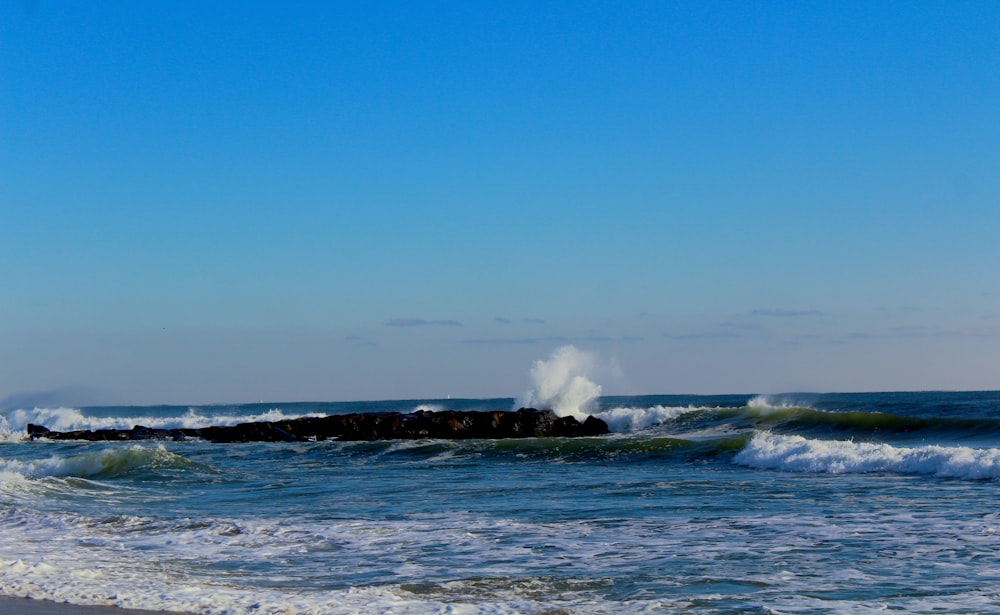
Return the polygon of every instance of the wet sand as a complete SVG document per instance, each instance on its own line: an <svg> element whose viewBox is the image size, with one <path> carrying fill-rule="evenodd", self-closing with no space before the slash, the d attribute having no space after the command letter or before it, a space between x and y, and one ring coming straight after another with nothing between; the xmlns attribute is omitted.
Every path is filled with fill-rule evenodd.
<svg viewBox="0 0 1000 615"><path fill-rule="evenodd" d="M124 609L106 606L84 606L40 600L17 598L0 597L0 612L4 615L184 615L183 613L171 612Z"/></svg>

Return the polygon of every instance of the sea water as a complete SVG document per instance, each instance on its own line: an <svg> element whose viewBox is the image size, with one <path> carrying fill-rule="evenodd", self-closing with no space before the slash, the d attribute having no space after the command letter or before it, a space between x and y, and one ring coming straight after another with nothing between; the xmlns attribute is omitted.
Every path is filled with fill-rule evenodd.
<svg viewBox="0 0 1000 615"><path fill-rule="evenodd" d="M1000 613L1000 393L913 393L866 394L600 397L588 400L586 411L607 421L614 433L599 438L560 439L213 444L206 442L117 443L25 441L28 422L58 430L145 427L190 427L355 412L512 409L515 399L447 400L138 407L9 408L0 415L0 595L206 614L349 613L854 613L885 611L920 613Z"/></svg>

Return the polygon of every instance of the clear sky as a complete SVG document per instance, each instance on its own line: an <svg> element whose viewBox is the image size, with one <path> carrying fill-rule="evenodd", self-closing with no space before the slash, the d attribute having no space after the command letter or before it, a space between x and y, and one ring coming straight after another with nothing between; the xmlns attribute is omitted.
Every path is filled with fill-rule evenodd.
<svg viewBox="0 0 1000 615"><path fill-rule="evenodd" d="M608 394L1000 388L1000 4L993 2L504 2L101 2L0 0L0 404L177 403L517 396L528 386L531 365L567 343L597 354L607 369L595 376Z"/></svg>

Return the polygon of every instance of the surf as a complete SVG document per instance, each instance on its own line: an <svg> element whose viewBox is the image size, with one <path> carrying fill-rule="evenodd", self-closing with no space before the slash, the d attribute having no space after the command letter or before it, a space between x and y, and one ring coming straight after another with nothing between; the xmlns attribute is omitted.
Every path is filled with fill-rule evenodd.
<svg viewBox="0 0 1000 615"><path fill-rule="evenodd" d="M194 463L162 446L153 447L134 445L134 446L110 448L69 456L53 455L45 459L28 461L12 459L0 459L0 473L11 475L19 475L28 479L59 478L83 478L94 479L118 477L146 469L173 467L188 467Z"/></svg>
<svg viewBox="0 0 1000 615"><path fill-rule="evenodd" d="M795 435L780 435L762 431L754 435L746 445L733 459L735 463L752 468L810 473L851 474L886 473L931 476L971 480L1000 480L1000 448L977 449L972 447L931 445L912 447L902 447L884 443L843 440L817 440Z"/></svg>
<svg viewBox="0 0 1000 615"><path fill-rule="evenodd" d="M0 416L0 441L16 442L25 438L27 424L43 425L54 431L100 430L105 429L127 430L137 425L158 429L198 429L213 426L229 426L251 422L273 422L303 418L318 418L328 415L322 412L286 412L281 408L270 408L262 412L251 406L241 406L203 409L188 407L157 406L153 407L127 407L120 409L114 408L115 414L108 413L109 409L95 408L84 409L67 407L22 409L11 410Z"/></svg>

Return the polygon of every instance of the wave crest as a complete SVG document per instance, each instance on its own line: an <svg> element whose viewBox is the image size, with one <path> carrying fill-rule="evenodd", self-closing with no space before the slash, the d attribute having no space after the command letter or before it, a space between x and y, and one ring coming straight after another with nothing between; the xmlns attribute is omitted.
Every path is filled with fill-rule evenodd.
<svg viewBox="0 0 1000 615"><path fill-rule="evenodd" d="M883 443L858 443L851 441L833 441L808 439L801 436L785 436L762 432L756 434L734 458L735 463L755 468L818 473L864 473L883 472L927 475L974 480L1000 479L1000 449L981 449L932 445L917 447L898 447Z"/></svg>
<svg viewBox="0 0 1000 615"><path fill-rule="evenodd" d="M138 470L191 464L184 457L168 451L162 446L154 447L136 445L125 448L111 448L67 457L55 455L46 459L34 461L6 460L0 461L0 475L18 475L29 479L52 478L106 478L118 476Z"/></svg>
<svg viewBox="0 0 1000 615"><path fill-rule="evenodd" d="M701 409L692 406L684 407L670 407L658 405L650 407L618 407L598 412L594 416L603 420L607 423L610 431L617 433L637 431L672 420L678 417Z"/></svg>
<svg viewBox="0 0 1000 615"><path fill-rule="evenodd" d="M764 416L771 413L784 410L804 408L805 409L812 409L805 405L781 401L770 395L758 395L748 401L746 405L749 409L756 411L759 415Z"/></svg>

